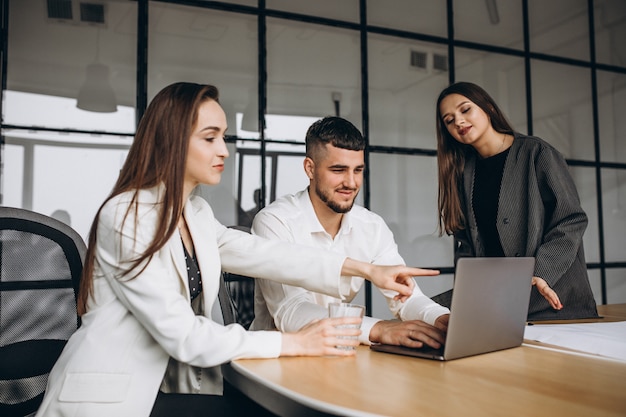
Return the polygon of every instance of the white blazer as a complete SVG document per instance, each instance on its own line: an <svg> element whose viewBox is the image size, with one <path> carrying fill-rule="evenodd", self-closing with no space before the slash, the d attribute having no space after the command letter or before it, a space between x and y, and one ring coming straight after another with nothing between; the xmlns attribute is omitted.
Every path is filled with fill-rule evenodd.
<svg viewBox="0 0 626 417"><path fill-rule="evenodd" d="M281 336L278 332L248 332L238 325L221 326L208 317L217 297L221 270L299 285L340 298L349 291L349 277L340 277L344 256L316 249L267 240L223 226L216 220L208 203L199 197L191 197L184 207L184 214L193 239L203 283L202 293L205 315L195 315L190 305L188 279L180 235L176 233L145 265L145 269L135 279L117 278L127 262L143 252L152 240L155 230L161 187L139 192L136 228L134 211L123 221L132 194L126 193L115 197L104 206L99 218L93 298L79 328L71 337L49 376L47 390L37 416L108 416L149 416L170 357L193 366L212 367L234 359L275 357L280 354Z"/></svg>

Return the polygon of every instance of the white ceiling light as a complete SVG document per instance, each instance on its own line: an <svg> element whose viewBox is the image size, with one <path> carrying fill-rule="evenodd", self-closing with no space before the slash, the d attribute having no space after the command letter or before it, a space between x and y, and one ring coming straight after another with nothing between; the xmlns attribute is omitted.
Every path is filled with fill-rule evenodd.
<svg viewBox="0 0 626 417"><path fill-rule="evenodd" d="M86 67L85 80L79 91L76 106L80 109L95 112L117 112L116 96L109 82L109 67L96 61Z"/></svg>
<svg viewBox="0 0 626 417"><path fill-rule="evenodd" d="M85 70L85 78L83 83L79 90L77 98L77 108L84 110L95 112L111 113L117 111L117 103L115 93L110 83L110 71L109 66L99 62L99 39L100 29L96 27L96 48L95 61L87 66ZM85 5L81 4L81 15L90 16L90 20L104 22L104 9L103 5Z"/></svg>

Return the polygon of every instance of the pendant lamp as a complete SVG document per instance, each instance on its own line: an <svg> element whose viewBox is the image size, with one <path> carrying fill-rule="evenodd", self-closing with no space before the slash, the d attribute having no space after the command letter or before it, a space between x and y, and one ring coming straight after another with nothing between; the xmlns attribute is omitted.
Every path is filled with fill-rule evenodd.
<svg viewBox="0 0 626 417"><path fill-rule="evenodd" d="M110 83L110 70L108 66L99 62L99 31L98 29L96 44L96 57L95 61L87 66L85 72L85 79L78 93L76 106L80 109L95 112L100 112L109 113L117 111L117 105L115 93Z"/></svg>

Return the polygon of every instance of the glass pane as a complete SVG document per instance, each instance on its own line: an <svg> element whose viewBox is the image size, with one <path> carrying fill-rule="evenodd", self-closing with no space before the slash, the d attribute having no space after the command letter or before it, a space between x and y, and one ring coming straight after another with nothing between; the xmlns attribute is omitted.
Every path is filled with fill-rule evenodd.
<svg viewBox="0 0 626 417"><path fill-rule="evenodd" d="M432 268L448 267L453 266L453 241L449 236L439 237L437 230L437 174L435 157L407 155L370 154L371 210L383 217L392 231L400 253L407 265ZM417 284L426 295L431 297L451 289L453 282L453 275L442 275L435 277L416 277ZM372 299L374 316L380 318L391 318L387 305L379 291L374 288Z"/></svg>
<svg viewBox="0 0 626 417"><path fill-rule="evenodd" d="M518 49L523 49L523 25L522 2L518 1L474 0L454 0L454 23L455 39Z"/></svg>
<svg viewBox="0 0 626 417"><path fill-rule="evenodd" d="M373 34L368 37L369 93L369 142L373 145L432 149L436 149L435 119L435 104L440 91L448 84L447 59L447 50L444 46L411 40Z"/></svg>
<svg viewBox="0 0 626 417"><path fill-rule="evenodd" d="M306 132L313 122L319 119L318 117L309 117L285 115L269 114L266 117L266 127L265 136L274 140L286 140L304 143L305 142Z"/></svg>
<svg viewBox="0 0 626 417"><path fill-rule="evenodd" d="M9 2L8 54L7 59L7 89L16 94L7 94L3 105L5 113L3 123L63 129L85 129L111 132L132 133L134 129L134 119L136 72L136 37L137 5L133 2L122 2L114 0L102 0L97 4L73 2L68 10L52 13L43 0L22 0ZM81 13L81 6L87 6L89 13Z"/></svg>
<svg viewBox="0 0 626 417"><path fill-rule="evenodd" d="M316 118L337 114L349 120L357 127L362 126L360 83L360 44L358 32L338 28L269 18L268 23L267 68L267 113L274 115L306 116ZM291 140L302 140L301 130L294 130ZM267 133L266 138L274 139Z"/></svg>
<svg viewBox="0 0 626 417"><path fill-rule="evenodd" d="M252 148L248 143L245 148L237 146L237 161L236 184L233 184L233 190L236 190L237 200L238 217L237 224L244 226L251 227L254 217L261 207L267 205L269 196L267 189L264 203L261 199L261 190L262 186L261 173L260 143L256 143ZM271 176L272 168L271 161L268 161L266 168L266 184Z"/></svg>
<svg viewBox="0 0 626 417"><path fill-rule="evenodd" d="M589 25L587 0L553 0L549 1L539 0L529 0L528 5L529 15L530 51L589 61Z"/></svg>
<svg viewBox="0 0 626 417"><path fill-rule="evenodd" d="M455 52L455 69L456 81L468 81L479 85L490 94L507 117L516 131L527 133L526 93L525 87L524 64L522 58L467 49L457 48Z"/></svg>
<svg viewBox="0 0 626 417"><path fill-rule="evenodd" d="M32 128L47 128L74 129L86 131L124 133L130 135L134 134L136 121L135 109L131 107L118 105L116 112L107 113L87 111L77 108L75 99L23 92L6 90L4 95L5 101L3 102L4 120L7 124Z"/></svg>
<svg viewBox="0 0 626 417"><path fill-rule="evenodd" d="M257 25L255 16L153 2L150 6L150 15L156 17L150 19L148 81L149 99L167 85L181 80L217 86L220 92L220 102L228 118L229 133L240 132L237 123L237 113L253 115L247 131L259 130L256 120L258 90L257 81Z"/></svg>
<svg viewBox="0 0 626 417"><path fill-rule="evenodd" d="M567 158L587 160L594 160L593 124L590 69L568 66L568 65L532 60L531 65L532 76L533 124L534 135L540 137L553 145Z"/></svg>
<svg viewBox="0 0 626 417"><path fill-rule="evenodd" d="M588 225L583 237L583 241L585 253L585 258L587 263L600 262L599 247L598 216L597 203L597 198L596 177L594 168L574 166L570 166L569 169L575 183L579 196L581 202L581 206L587 215L588 219Z"/></svg>
<svg viewBox="0 0 626 417"><path fill-rule="evenodd" d="M595 35L596 57L597 62L606 64L623 66L626 61L626 48L623 47L623 42L626 37L626 26L624 22L626 18L626 2L623 0L594 0L594 23Z"/></svg>
<svg viewBox="0 0 626 417"><path fill-rule="evenodd" d="M260 147L259 143L250 144L246 142L245 146L238 146L236 159L237 165L237 183L236 187L239 213L237 224L244 226L251 227L254 216L261 206L261 168Z"/></svg>
<svg viewBox="0 0 626 417"><path fill-rule="evenodd" d="M309 180L304 171L303 162L305 155L305 145L273 144L268 144L266 153L272 164L268 163L268 167L272 167L274 171L269 176L267 184L270 201L273 201L278 198L287 194L293 194L306 188L309 184Z"/></svg>
<svg viewBox="0 0 626 417"><path fill-rule="evenodd" d="M359 0L343 0L339 1L335 0L298 1L288 0L266 0L266 8L322 17L346 21L355 22L359 22Z"/></svg>
<svg viewBox="0 0 626 417"><path fill-rule="evenodd" d="M370 171L371 209L383 217L394 234L400 253L407 264L424 267L432 267L453 266L453 247L451 238L438 236L437 197L437 163L435 157L410 155L370 154ZM438 285L432 281L429 285Z"/></svg>
<svg viewBox="0 0 626 417"><path fill-rule="evenodd" d="M626 106L626 75L601 71L597 71L598 108L601 160L605 162L626 162L626 142L623 138L623 134L626 130L626 118L622 116Z"/></svg>
<svg viewBox="0 0 626 417"><path fill-rule="evenodd" d="M626 261L626 253L624 250L624 236L626 236L626 170L622 169L602 169L602 195L605 248L605 260L608 262L622 262Z"/></svg>
<svg viewBox="0 0 626 417"><path fill-rule="evenodd" d="M437 165L435 157L426 156L381 154L371 153L370 158L370 172L371 210L382 217L392 231L400 253L407 265L436 268L453 266L453 241L449 236L439 237L437 229ZM436 277L417 277L416 280L421 290L430 297L452 289L453 275L441 275ZM379 291L375 289L372 292L373 316L381 318L391 318L387 305Z"/></svg>
<svg viewBox="0 0 626 417"><path fill-rule="evenodd" d="M16 157L6 166L2 176L3 184L4 200L3 204L12 205L48 215L61 212L66 213L67 223L86 239L93 219L98 209L114 185L124 161L131 141L131 137L123 138L91 135L65 134L12 131L5 130L3 133L10 153L5 154ZM18 190L13 181L22 185Z"/></svg>
<svg viewBox="0 0 626 417"><path fill-rule="evenodd" d="M626 298L626 269L621 268L619 269L611 269L607 270L606 274L607 288L607 304L623 303Z"/></svg>
<svg viewBox="0 0 626 417"><path fill-rule="evenodd" d="M1 190L2 201L0 201L0 205L11 207L23 207L23 190L24 176L23 178L25 151L24 146L10 144L8 137L8 133L3 132L4 139L7 141L1 148L2 156L2 173L0 177L3 182L0 184ZM11 178L11 181L7 181L6 178Z"/></svg>
<svg viewBox="0 0 626 417"><path fill-rule="evenodd" d="M281 155L276 158L276 180L276 199L287 194L294 194L304 189L308 186L309 182L303 170L303 163L304 155L300 156Z"/></svg>
<svg viewBox="0 0 626 417"><path fill-rule="evenodd" d="M445 37L447 36L447 21L446 2L438 0L422 0L418 1L410 0L367 0L367 15L368 25L384 27Z"/></svg>

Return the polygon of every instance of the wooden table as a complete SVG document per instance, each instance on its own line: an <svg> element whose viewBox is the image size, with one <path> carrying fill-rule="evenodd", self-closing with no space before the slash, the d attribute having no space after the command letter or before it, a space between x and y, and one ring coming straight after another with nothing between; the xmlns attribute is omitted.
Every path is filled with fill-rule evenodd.
<svg viewBox="0 0 626 417"><path fill-rule="evenodd" d="M225 378L250 397L275 413L286 416L312 416L333 415L356 416L482 416L586 416L626 416L626 362L556 350L542 349L526 344L517 348L446 362L414 358L375 352L364 346L360 346L355 357L347 358L327 357L315 358L307 357L252 360L239 360L223 367ZM626 304L600 310L602 314L626 318Z"/></svg>
<svg viewBox="0 0 626 417"><path fill-rule="evenodd" d="M600 304L597 308L600 315L605 319L612 321L626 321L626 303L621 304L601 305Z"/></svg>
<svg viewBox="0 0 626 417"><path fill-rule="evenodd" d="M597 309L600 318L579 319L573 320L546 320L531 322L534 324L556 324L579 323L611 322L620 321L626 321L626 303L623 304L599 305L598 304Z"/></svg>

